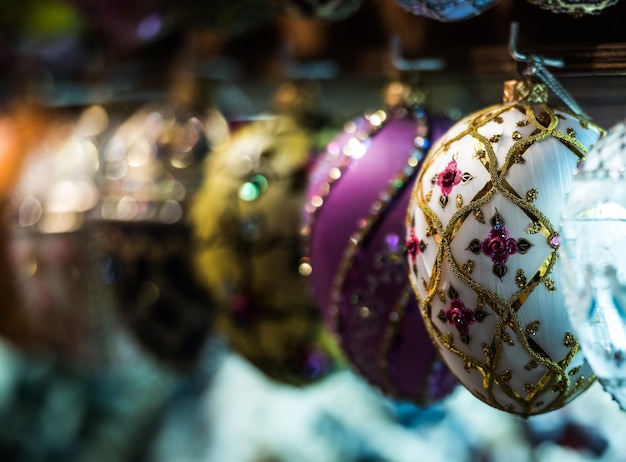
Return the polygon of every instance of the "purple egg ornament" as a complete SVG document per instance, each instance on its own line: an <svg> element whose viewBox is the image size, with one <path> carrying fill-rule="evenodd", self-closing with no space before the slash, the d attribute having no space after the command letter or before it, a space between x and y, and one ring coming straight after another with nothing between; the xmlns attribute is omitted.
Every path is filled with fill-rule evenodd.
<svg viewBox="0 0 626 462"><path fill-rule="evenodd" d="M452 123L446 118L429 116L421 105L410 106L402 104L359 117L349 122L318 159L310 176L303 230L307 247L305 264L311 264L310 282L317 302L329 327L337 334L344 352L355 367L368 381L392 397L424 405L446 396L456 386L456 381L440 361L426 331L414 296L411 292L405 260L404 222L412 184L432 139L443 133Z"/></svg>

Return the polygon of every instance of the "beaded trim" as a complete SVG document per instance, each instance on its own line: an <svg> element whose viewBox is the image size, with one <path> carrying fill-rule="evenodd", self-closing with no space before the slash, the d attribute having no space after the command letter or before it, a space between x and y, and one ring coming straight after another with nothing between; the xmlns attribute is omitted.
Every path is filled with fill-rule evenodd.
<svg viewBox="0 0 626 462"><path fill-rule="evenodd" d="M310 236L320 210L324 203L324 199L330 194L336 183L342 176L352 159L351 147L356 144L361 145L362 141L370 138L374 135L384 126L388 116L387 112L380 110L364 116L362 120L365 125L359 129L354 121L347 122L344 126L343 133L353 135L346 143L339 152L334 152L331 142L318 161L327 163L335 166L328 170L326 178L317 193L309 199L304 208L305 213L300 233L303 249L299 267L300 273L304 276L309 276L313 270L310 257Z"/></svg>

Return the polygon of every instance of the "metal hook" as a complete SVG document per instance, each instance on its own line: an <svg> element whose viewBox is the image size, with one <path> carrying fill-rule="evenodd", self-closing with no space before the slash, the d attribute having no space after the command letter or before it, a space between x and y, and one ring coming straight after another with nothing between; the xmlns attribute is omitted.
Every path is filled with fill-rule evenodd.
<svg viewBox="0 0 626 462"><path fill-rule="evenodd" d="M391 56L392 62L395 68L403 72L412 71L433 71L442 70L445 66L445 61L440 58L421 58L412 60L408 60L402 57L401 46L399 35L395 34L391 38Z"/></svg>
<svg viewBox="0 0 626 462"><path fill-rule="evenodd" d="M545 66L556 67L564 67L564 61L560 59L554 58L539 57L539 56L522 53L518 50L517 46L519 38L519 31L520 27L518 22L511 22L509 42L509 53L513 59L519 62L524 62L530 65L540 62Z"/></svg>
<svg viewBox="0 0 626 462"><path fill-rule="evenodd" d="M575 113L587 119L591 119L583 110L574 99L558 81L548 70L545 66L558 67L564 67L564 61L559 59L541 57L536 55L530 55L519 52L517 46L519 35L519 23L512 21L510 30L509 51L514 60L527 63L527 73L540 79Z"/></svg>

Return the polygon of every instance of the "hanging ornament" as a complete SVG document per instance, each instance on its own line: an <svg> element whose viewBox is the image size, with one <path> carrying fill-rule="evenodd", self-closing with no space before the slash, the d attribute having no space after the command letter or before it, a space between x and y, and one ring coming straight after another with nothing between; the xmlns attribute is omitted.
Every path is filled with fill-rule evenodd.
<svg viewBox="0 0 626 462"><path fill-rule="evenodd" d="M39 139L25 141L29 148L15 184L9 194L7 207L9 232L8 247L12 269L15 275L19 298L33 326L36 336L46 349L67 360L96 363L100 358L101 348L100 339L96 334L101 327L97 319L103 293L98 271L91 263L97 259L99 250L90 237L93 231L88 219L100 200L95 177L99 159L98 146L99 138L108 125L108 114L101 106L92 106L76 114L53 117Z"/></svg>
<svg viewBox="0 0 626 462"><path fill-rule="evenodd" d="M411 281L420 303L427 328L449 367L466 387L481 400L501 410L525 416L543 413L561 407L585 390L595 379L583 357L566 313L562 288L558 284L562 263L558 261L560 242L558 225L575 167L599 138L602 131L585 118L547 104L547 87L543 84L524 79L506 82L504 104L490 107L467 116L450 129L429 153L414 189L407 219L407 241Z"/></svg>
<svg viewBox="0 0 626 462"><path fill-rule="evenodd" d="M192 267L192 254L189 244L191 231L186 221L188 201L198 187L201 174L200 165L209 148L202 124L197 119L178 116L169 106L143 106L117 128L102 149L101 188L103 196L100 207L107 258L103 270L105 280L113 289L117 309L140 343L158 357L176 366L188 367L196 361L207 338L212 321L213 311L208 295L196 279Z"/></svg>
<svg viewBox="0 0 626 462"><path fill-rule="evenodd" d="M411 188L431 139L442 134L451 124L448 119L429 116L424 108L423 94L413 91L408 85L394 82L387 89L388 110L380 110L348 122L341 133L330 143L311 173L305 209L305 222L302 232L308 245L308 254L300 266L309 274L315 297L329 327L339 338L345 354L360 373L387 394L423 405L448 394L457 383L440 361L424 327L418 307L408 282L404 260L406 252L403 240L405 215Z"/></svg>
<svg viewBox="0 0 626 462"><path fill-rule="evenodd" d="M559 14L563 13L578 17L586 15L596 15L601 13L604 9L617 4L617 0L535 0L527 0L532 4L549 11Z"/></svg>
<svg viewBox="0 0 626 462"><path fill-rule="evenodd" d="M12 200L13 189L19 181L27 155L44 135L48 127L49 118L42 108L19 102L7 105L6 112L0 116L0 218L0 277L0 291L3 295L3 313L0 323L0 335L15 345L31 347L41 339L34 335L32 326L33 322L29 318L31 314L26 312L23 301L19 295L19 287L15 275L17 268L10 256L12 248L11 241L12 228L16 223L9 218L15 218L15 210L11 211L9 204Z"/></svg>
<svg viewBox="0 0 626 462"><path fill-rule="evenodd" d="M307 18L334 21L342 20L352 15L361 7L365 0L279 0L282 9L287 15Z"/></svg>
<svg viewBox="0 0 626 462"><path fill-rule="evenodd" d="M275 0L242 0L235 2L228 0L212 0L208 2L199 2L195 0L182 0L176 3L168 2L167 8L178 14L179 20L186 26L211 30L224 35L235 36L241 35L269 24L280 11L280 5Z"/></svg>
<svg viewBox="0 0 626 462"><path fill-rule="evenodd" d="M479 15L494 6L499 0L395 0L401 7L415 15L422 16L437 20L443 22L449 22L465 20Z"/></svg>
<svg viewBox="0 0 626 462"><path fill-rule="evenodd" d="M626 349L626 318L623 310L626 305L626 271L623 252L626 247L626 190L625 185L626 157L625 152L626 124L622 122L611 129L608 135L593 148L576 171L562 216L564 270L561 278L564 289L566 306L584 353L603 386L616 400L622 409L626 411L626 383L624 376Z"/></svg>
<svg viewBox="0 0 626 462"><path fill-rule="evenodd" d="M311 137L290 116L282 115L256 120L239 128L228 142L215 148L207 160L203 185L196 196L191 213L194 235L195 260L199 276L218 304L217 329L228 341L233 349L241 354L270 376L281 381L301 383L316 377L324 366L324 356L320 344L321 320L308 293L307 282L299 268L300 251L298 234L300 213L303 206L307 171L310 160Z"/></svg>

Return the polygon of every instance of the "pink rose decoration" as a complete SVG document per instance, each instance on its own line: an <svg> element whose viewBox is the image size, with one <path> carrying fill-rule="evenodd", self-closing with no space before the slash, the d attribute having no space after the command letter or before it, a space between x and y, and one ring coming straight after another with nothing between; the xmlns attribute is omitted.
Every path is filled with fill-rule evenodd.
<svg viewBox="0 0 626 462"><path fill-rule="evenodd" d="M518 245L516 240L510 237L506 228L503 226L492 228L487 237L481 242L481 249L483 253L491 258L492 262L496 265L505 265L509 256L516 253L518 249Z"/></svg>
<svg viewBox="0 0 626 462"><path fill-rule="evenodd" d="M409 237L406 242L406 247L407 251L411 258L412 263L415 264L417 256L420 250L420 240L415 234L413 228L410 232Z"/></svg>
<svg viewBox="0 0 626 462"><path fill-rule="evenodd" d="M443 171L438 174L437 179L437 185L440 186L442 194L447 197L451 192L454 186L458 185L462 180L463 172L458 169L456 160L451 160Z"/></svg>
<svg viewBox="0 0 626 462"><path fill-rule="evenodd" d="M473 310L466 307L461 299L457 298L451 300L451 304L445 313L445 318L449 324L454 324L461 335L468 335L469 331L469 326L476 322L476 316Z"/></svg>

